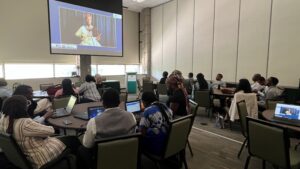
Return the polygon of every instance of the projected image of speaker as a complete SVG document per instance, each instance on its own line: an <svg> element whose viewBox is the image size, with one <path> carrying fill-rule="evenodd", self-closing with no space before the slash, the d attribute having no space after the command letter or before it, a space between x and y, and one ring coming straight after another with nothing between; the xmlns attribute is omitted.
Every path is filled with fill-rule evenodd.
<svg viewBox="0 0 300 169"><path fill-rule="evenodd" d="M49 14L49 18L51 49L51 53L64 54L98 55L113 56L122 56L123 52L122 21L122 15L118 13L114 13L84 6L77 5L65 2L54 0L48 0Z"/></svg>

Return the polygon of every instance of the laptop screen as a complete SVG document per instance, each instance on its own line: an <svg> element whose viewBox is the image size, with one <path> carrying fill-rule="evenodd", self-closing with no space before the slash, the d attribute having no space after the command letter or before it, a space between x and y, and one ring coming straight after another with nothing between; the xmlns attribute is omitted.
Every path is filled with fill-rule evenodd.
<svg viewBox="0 0 300 169"><path fill-rule="evenodd" d="M99 115L103 112L104 112L105 108L104 110L104 107L98 106L96 107L88 107L88 118L90 119L95 117Z"/></svg>
<svg viewBox="0 0 300 169"><path fill-rule="evenodd" d="M67 105L66 110L68 113L72 113L71 112L76 102L77 98L75 96L71 96L69 100Z"/></svg>
<svg viewBox="0 0 300 169"><path fill-rule="evenodd" d="M126 111L133 113L136 112L140 112L141 111L141 107L140 100L135 100L137 101L126 102L125 105Z"/></svg>
<svg viewBox="0 0 300 169"><path fill-rule="evenodd" d="M300 120L300 106L284 104L277 104L276 107L275 111L275 115L274 116L278 118L288 119L295 120Z"/></svg>

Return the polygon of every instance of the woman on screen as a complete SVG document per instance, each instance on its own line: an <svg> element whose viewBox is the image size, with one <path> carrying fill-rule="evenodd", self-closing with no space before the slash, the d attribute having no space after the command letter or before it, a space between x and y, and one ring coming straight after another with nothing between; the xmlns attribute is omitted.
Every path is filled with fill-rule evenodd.
<svg viewBox="0 0 300 169"><path fill-rule="evenodd" d="M86 13L85 15L84 13L86 24L87 25L82 25L77 31L75 34L77 37L81 38L81 45L92 46L101 47L100 41L101 37L101 35L92 24L92 14L88 13ZM94 36L95 35L97 36Z"/></svg>

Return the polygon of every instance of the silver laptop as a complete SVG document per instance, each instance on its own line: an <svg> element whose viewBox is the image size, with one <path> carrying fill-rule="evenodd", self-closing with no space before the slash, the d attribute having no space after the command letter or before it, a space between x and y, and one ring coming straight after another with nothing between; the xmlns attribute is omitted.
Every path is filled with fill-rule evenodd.
<svg viewBox="0 0 300 169"><path fill-rule="evenodd" d="M277 122L287 124L289 125L300 126L300 106L295 105L283 104L279 104L279 102L276 106L275 112L274 115L273 120Z"/></svg>
<svg viewBox="0 0 300 169"><path fill-rule="evenodd" d="M141 111L141 104L140 100L136 100L134 101L130 101L125 103L125 107L126 111L133 113L140 113Z"/></svg>
<svg viewBox="0 0 300 169"><path fill-rule="evenodd" d="M72 110L76 102L77 98L75 96L71 96L66 107L64 108L56 109L52 116L52 118L57 118L71 115Z"/></svg>

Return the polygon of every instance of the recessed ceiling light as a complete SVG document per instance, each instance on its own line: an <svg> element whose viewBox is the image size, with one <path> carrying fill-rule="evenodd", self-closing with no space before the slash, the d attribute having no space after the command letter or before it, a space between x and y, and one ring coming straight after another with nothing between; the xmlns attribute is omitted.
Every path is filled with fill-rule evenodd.
<svg viewBox="0 0 300 169"><path fill-rule="evenodd" d="M132 0L135 2L141 3L142 2L146 0Z"/></svg>

